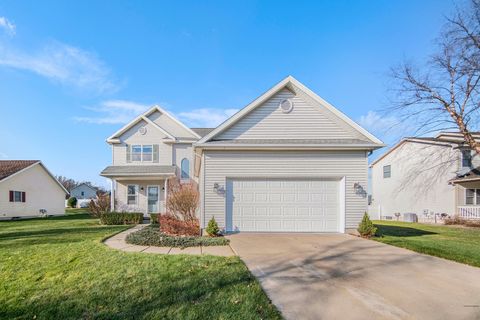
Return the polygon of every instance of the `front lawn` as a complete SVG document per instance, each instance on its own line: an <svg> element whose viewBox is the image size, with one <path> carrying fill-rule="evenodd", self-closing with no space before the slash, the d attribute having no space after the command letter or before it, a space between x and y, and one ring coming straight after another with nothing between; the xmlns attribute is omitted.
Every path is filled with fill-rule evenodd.
<svg viewBox="0 0 480 320"><path fill-rule="evenodd" d="M378 228L377 234L382 235L371 239L388 244L409 249L418 252L440 257L474 266L480 267L480 229L457 226L432 225L426 224L388 221L373 221Z"/></svg>
<svg viewBox="0 0 480 320"><path fill-rule="evenodd" d="M73 210L69 215L55 218L0 222L0 319L7 319L234 319L280 319L280 315L264 293L255 279L238 257L191 256L183 255L153 255L141 253L130 253L113 250L101 243L102 239L128 228L128 226L100 226L97 219L92 219L82 210Z"/></svg>

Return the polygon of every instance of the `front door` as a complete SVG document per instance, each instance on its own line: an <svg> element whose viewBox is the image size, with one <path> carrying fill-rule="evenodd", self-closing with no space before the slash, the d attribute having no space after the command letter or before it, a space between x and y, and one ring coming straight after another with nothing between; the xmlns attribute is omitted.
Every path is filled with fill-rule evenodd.
<svg viewBox="0 0 480 320"><path fill-rule="evenodd" d="M159 187L157 186L148 186L147 189L148 212L149 213L158 213L159 211Z"/></svg>

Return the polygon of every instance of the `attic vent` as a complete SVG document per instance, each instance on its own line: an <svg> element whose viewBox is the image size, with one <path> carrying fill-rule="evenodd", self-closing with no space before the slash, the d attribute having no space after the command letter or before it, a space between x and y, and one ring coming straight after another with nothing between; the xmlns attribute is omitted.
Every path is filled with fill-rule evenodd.
<svg viewBox="0 0 480 320"><path fill-rule="evenodd" d="M293 109L293 103L290 99L286 99L282 101L281 101L279 105L279 107L282 111L284 113L288 113L292 111Z"/></svg>
<svg viewBox="0 0 480 320"><path fill-rule="evenodd" d="M141 135L145 135L147 131L146 127L142 126L144 127L140 127L138 130L138 131Z"/></svg>

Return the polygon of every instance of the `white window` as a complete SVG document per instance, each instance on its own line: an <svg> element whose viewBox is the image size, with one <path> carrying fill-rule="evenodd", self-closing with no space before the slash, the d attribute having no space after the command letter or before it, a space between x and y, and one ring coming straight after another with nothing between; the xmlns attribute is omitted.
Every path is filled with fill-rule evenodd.
<svg viewBox="0 0 480 320"><path fill-rule="evenodd" d="M138 190L138 185L128 185L127 188L127 204L130 205L135 205L137 204Z"/></svg>
<svg viewBox="0 0 480 320"><path fill-rule="evenodd" d="M465 167L470 168L472 167L472 157L471 150L462 150L462 167L465 168Z"/></svg>
<svg viewBox="0 0 480 320"><path fill-rule="evenodd" d="M131 154L131 161L134 162L152 162L153 160L153 145L132 145Z"/></svg>
<svg viewBox="0 0 480 320"><path fill-rule="evenodd" d="M466 189L465 194L465 204L468 205L480 205L480 189Z"/></svg>
<svg viewBox="0 0 480 320"><path fill-rule="evenodd" d="M390 178L391 176L391 165L385 165L387 166L383 166L383 178Z"/></svg>
<svg viewBox="0 0 480 320"><path fill-rule="evenodd" d="M183 158L181 162L181 179L189 179L190 175L189 165L189 161L187 158Z"/></svg>
<svg viewBox="0 0 480 320"><path fill-rule="evenodd" d="M131 156L131 161L137 161L137 162L141 161L142 150L142 146L140 145L132 145Z"/></svg>
<svg viewBox="0 0 480 320"><path fill-rule="evenodd" d="M143 145L142 148L142 161L147 162L151 162L153 159L153 146L151 145Z"/></svg>

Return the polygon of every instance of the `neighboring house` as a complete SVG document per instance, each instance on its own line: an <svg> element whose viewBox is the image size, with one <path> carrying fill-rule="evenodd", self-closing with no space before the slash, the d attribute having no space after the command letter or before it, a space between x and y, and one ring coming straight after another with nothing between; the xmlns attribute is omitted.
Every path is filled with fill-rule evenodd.
<svg viewBox="0 0 480 320"><path fill-rule="evenodd" d="M63 187L40 161L36 160L0 160L0 219L6 219L32 217L47 215L63 215L65 208L64 203L67 190Z"/></svg>
<svg viewBox="0 0 480 320"><path fill-rule="evenodd" d="M467 217L475 216L480 218L480 178L476 169L480 164L480 158L464 144L462 134L454 132L442 132L434 137L419 137L405 138L371 164L372 196L369 212L372 217L378 219L396 219L395 214L416 213L420 219L432 219L437 214L445 213L451 216L457 214ZM480 139L480 133L474 133L475 139Z"/></svg>
<svg viewBox="0 0 480 320"><path fill-rule="evenodd" d="M81 184L70 190L70 196L73 197L77 198L78 200L83 199L92 199L96 198L97 193L98 189L85 183L81 183Z"/></svg>
<svg viewBox="0 0 480 320"><path fill-rule="evenodd" d="M209 133L202 131L193 132L177 121L160 108L155 107L137 118L107 140L113 147L113 166L108 167L102 172L103 176L112 178L117 205L122 204L136 205L146 211L158 211L160 207L151 207L158 194L162 204L168 191L166 181L170 178L190 178L199 184L201 202L199 216L202 229L212 217L228 232L245 231L268 232L344 232L357 227L367 207L368 153L383 146L382 142L318 96L290 75Z"/></svg>

